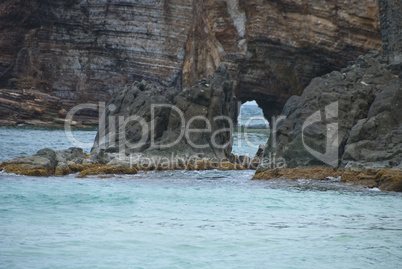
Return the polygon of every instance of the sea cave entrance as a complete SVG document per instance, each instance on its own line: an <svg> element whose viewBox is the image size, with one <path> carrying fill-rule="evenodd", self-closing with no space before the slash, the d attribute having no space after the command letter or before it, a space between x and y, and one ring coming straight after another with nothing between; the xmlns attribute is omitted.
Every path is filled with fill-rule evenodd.
<svg viewBox="0 0 402 269"><path fill-rule="evenodd" d="M270 132L270 128L269 123L264 116L263 110L257 105L256 101L248 101L243 104L239 103L238 108L239 113L237 119L237 124L234 129L233 138L233 146L232 153L236 155L244 155L253 158L261 145L265 145L268 140Z"/></svg>

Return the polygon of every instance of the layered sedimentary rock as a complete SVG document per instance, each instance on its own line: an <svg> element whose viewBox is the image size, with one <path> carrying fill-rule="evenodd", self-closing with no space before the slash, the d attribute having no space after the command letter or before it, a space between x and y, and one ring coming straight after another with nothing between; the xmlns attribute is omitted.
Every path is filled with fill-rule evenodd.
<svg viewBox="0 0 402 269"><path fill-rule="evenodd" d="M236 118L236 100L233 89L233 82L225 66L221 66L216 71L213 77L200 80L192 86L178 93L173 87L166 91L159 91L155 86L144 81L127 87L110 100L106 107L93 148L91 152L93 158L100 154L113 156L113 152L124 157L128 155L133 156L138 159L149 158L159 158L163 157L170 162L180 159L184 162L192 158L200 159L204 158L220 160L227 157L231 154L233 140L232 139L233 124Z"/></svg>
<svg viewBox="0 0 402 269"><path fill-rule="evenodd" d="M346 62L372 49L381 49L381 41L377 0L351 1L336 0L322 1L309 0L305 1L281 0L262 1L226 0L185 1L180 0L122 1L117 0L77 1L47 0L26 1L18 0L4 0L0 5L0 69L0 87L4 93L12 90L19 94L24 90L36 90L59 99L54 107L41 110L43 121L53 117L51 113L63 109L68 110L76 103L106 101L127 84L143 80L159 84L159 88L190 86L203 77L211 76L218 66L226 63L235 83L236 95L242 101L256 99L267 117L279 113L290 95L299 94L312 78L346 65ZM23 118L18 107L9 102L10 98L5 93L0 100L2 118L13 121ZM33 100L33 106L42 106Z"/></svg>
<svg viewBox="0 0 402 269"><path fill-rule="evenodd" d="M167 1L69 1L40 0L25 2L27 1L3 1L0 5L0 29L2 37L0 44L0 88L22 90L32 88L59 98L61 107L68 110L75 104L87 102L107 101L126 84L139 80L155 81L164 86L180 84L180 72L185 54L185 44L191 23L191 3L185 2L171 4ZM18 112L14 117L19 118Z"/></svg>
<svg viewBox="0 0 402 269"><path fill-rule="evenodd" d="M361 56L347 68L313 79L301 96L294 96L289 99L276 123L258 168L257 174L281 167L285 168L310 167L318 165L330 166L348 171L368 171L372 173L385 169L402 170L402 122L400 117L402 113L402 61L398 63L389 60L393 57L383 56L373 52L365 56ZM400 172L398 180L402 180Z"/></svg>
<svg viewBox="0 0 402 269"><path fill-rule="evenodd" d="M245 42L246 50L245 57L238 61L238 83L237 96L242 100L255 99L263 110L268 120L271 116L279 114L284 104L291 95L300 94L313 78L344 66L347 61L353 59L371 49L381 49L380 35L378 19L378 10L376 1L260 1L252 2L248 1L240 1L240 6L245 12L246 21L245 26L246 37Z"/></svg>

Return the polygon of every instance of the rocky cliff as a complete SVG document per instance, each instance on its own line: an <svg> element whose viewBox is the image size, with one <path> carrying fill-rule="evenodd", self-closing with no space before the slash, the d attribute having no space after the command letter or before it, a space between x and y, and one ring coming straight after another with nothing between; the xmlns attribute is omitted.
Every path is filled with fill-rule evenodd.
<svg viewBox="0 0 402 269"><path fill-rule="evenodd" d="M190 86L203 77L211 76L220 64L226 64L235 81L236 95L242 101L256 99L267 117L279 113L290 95L300 94L313 77L319 76L344 66L347 62L372 49L381 50L381 42L378 1L374 0L347 1L341 0L318 1L314 0L297 1L293 0L204 0L166 0L130 1L108 0L87 1L39 0L34 1L4 0L0 5L0 109L1 119L14 122L19 119L35 118L47 121L55 117L60 117L76 103L106 101L127 84L143 79L158 84L160 88ZM34 97L31 91L48 94ZM20 114L21 106L26 109Z"/></svg>

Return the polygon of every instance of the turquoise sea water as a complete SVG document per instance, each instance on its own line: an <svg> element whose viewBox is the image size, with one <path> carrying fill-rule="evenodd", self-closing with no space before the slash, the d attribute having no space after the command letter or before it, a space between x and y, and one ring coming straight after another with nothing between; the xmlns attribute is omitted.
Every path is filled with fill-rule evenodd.
<svg viewBox="0 0 402 269"><path fill-rule="evenodd" d="M252 181L253 171L161 171L103 178L93 177L78 179L73 175L62 177L37 178L0 173L0 268L309 268L402 268L402 195L398 193L385 193L344 184L335 179L324 182L305 180L286 180ZM33 154L43 146L61 150L70 146L62 129L15 127L0 127L0 161L17 156ZM235 135L236 143L235 149L239 152L254 154L256 150L244 141L244 135ZM96 130L75 130L74 135L83 142L93 142ZM266 138L261 130L249 133L256 145L264 143Z"/></svg>

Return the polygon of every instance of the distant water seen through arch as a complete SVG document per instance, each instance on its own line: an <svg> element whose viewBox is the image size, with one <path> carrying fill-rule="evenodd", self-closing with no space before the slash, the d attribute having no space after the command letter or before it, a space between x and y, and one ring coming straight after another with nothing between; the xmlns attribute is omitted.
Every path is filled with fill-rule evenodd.
<svg viewBox="0 0 402 269"><path fill-rule="evenodd" d="M243 104L240 108L240 112L238 116L238 122L235 128L233 137L234 141L232 153L239 155L247 155L253 158L258 149L259 145L263 145L267 142L269 135L270 130L269 127L269 122L264 118L262 109L258 107L257 103L255 101L251 101Z"/></svg>
<svg viewBox="0 0 402 269"><path fill-rule="evenodd" d="M250 101L245 103L241 106L240 111L238 118L238 126L254 129L269 129L269 123L264 117L262 109L258 107L257 103L254 101Z"/></svg>

